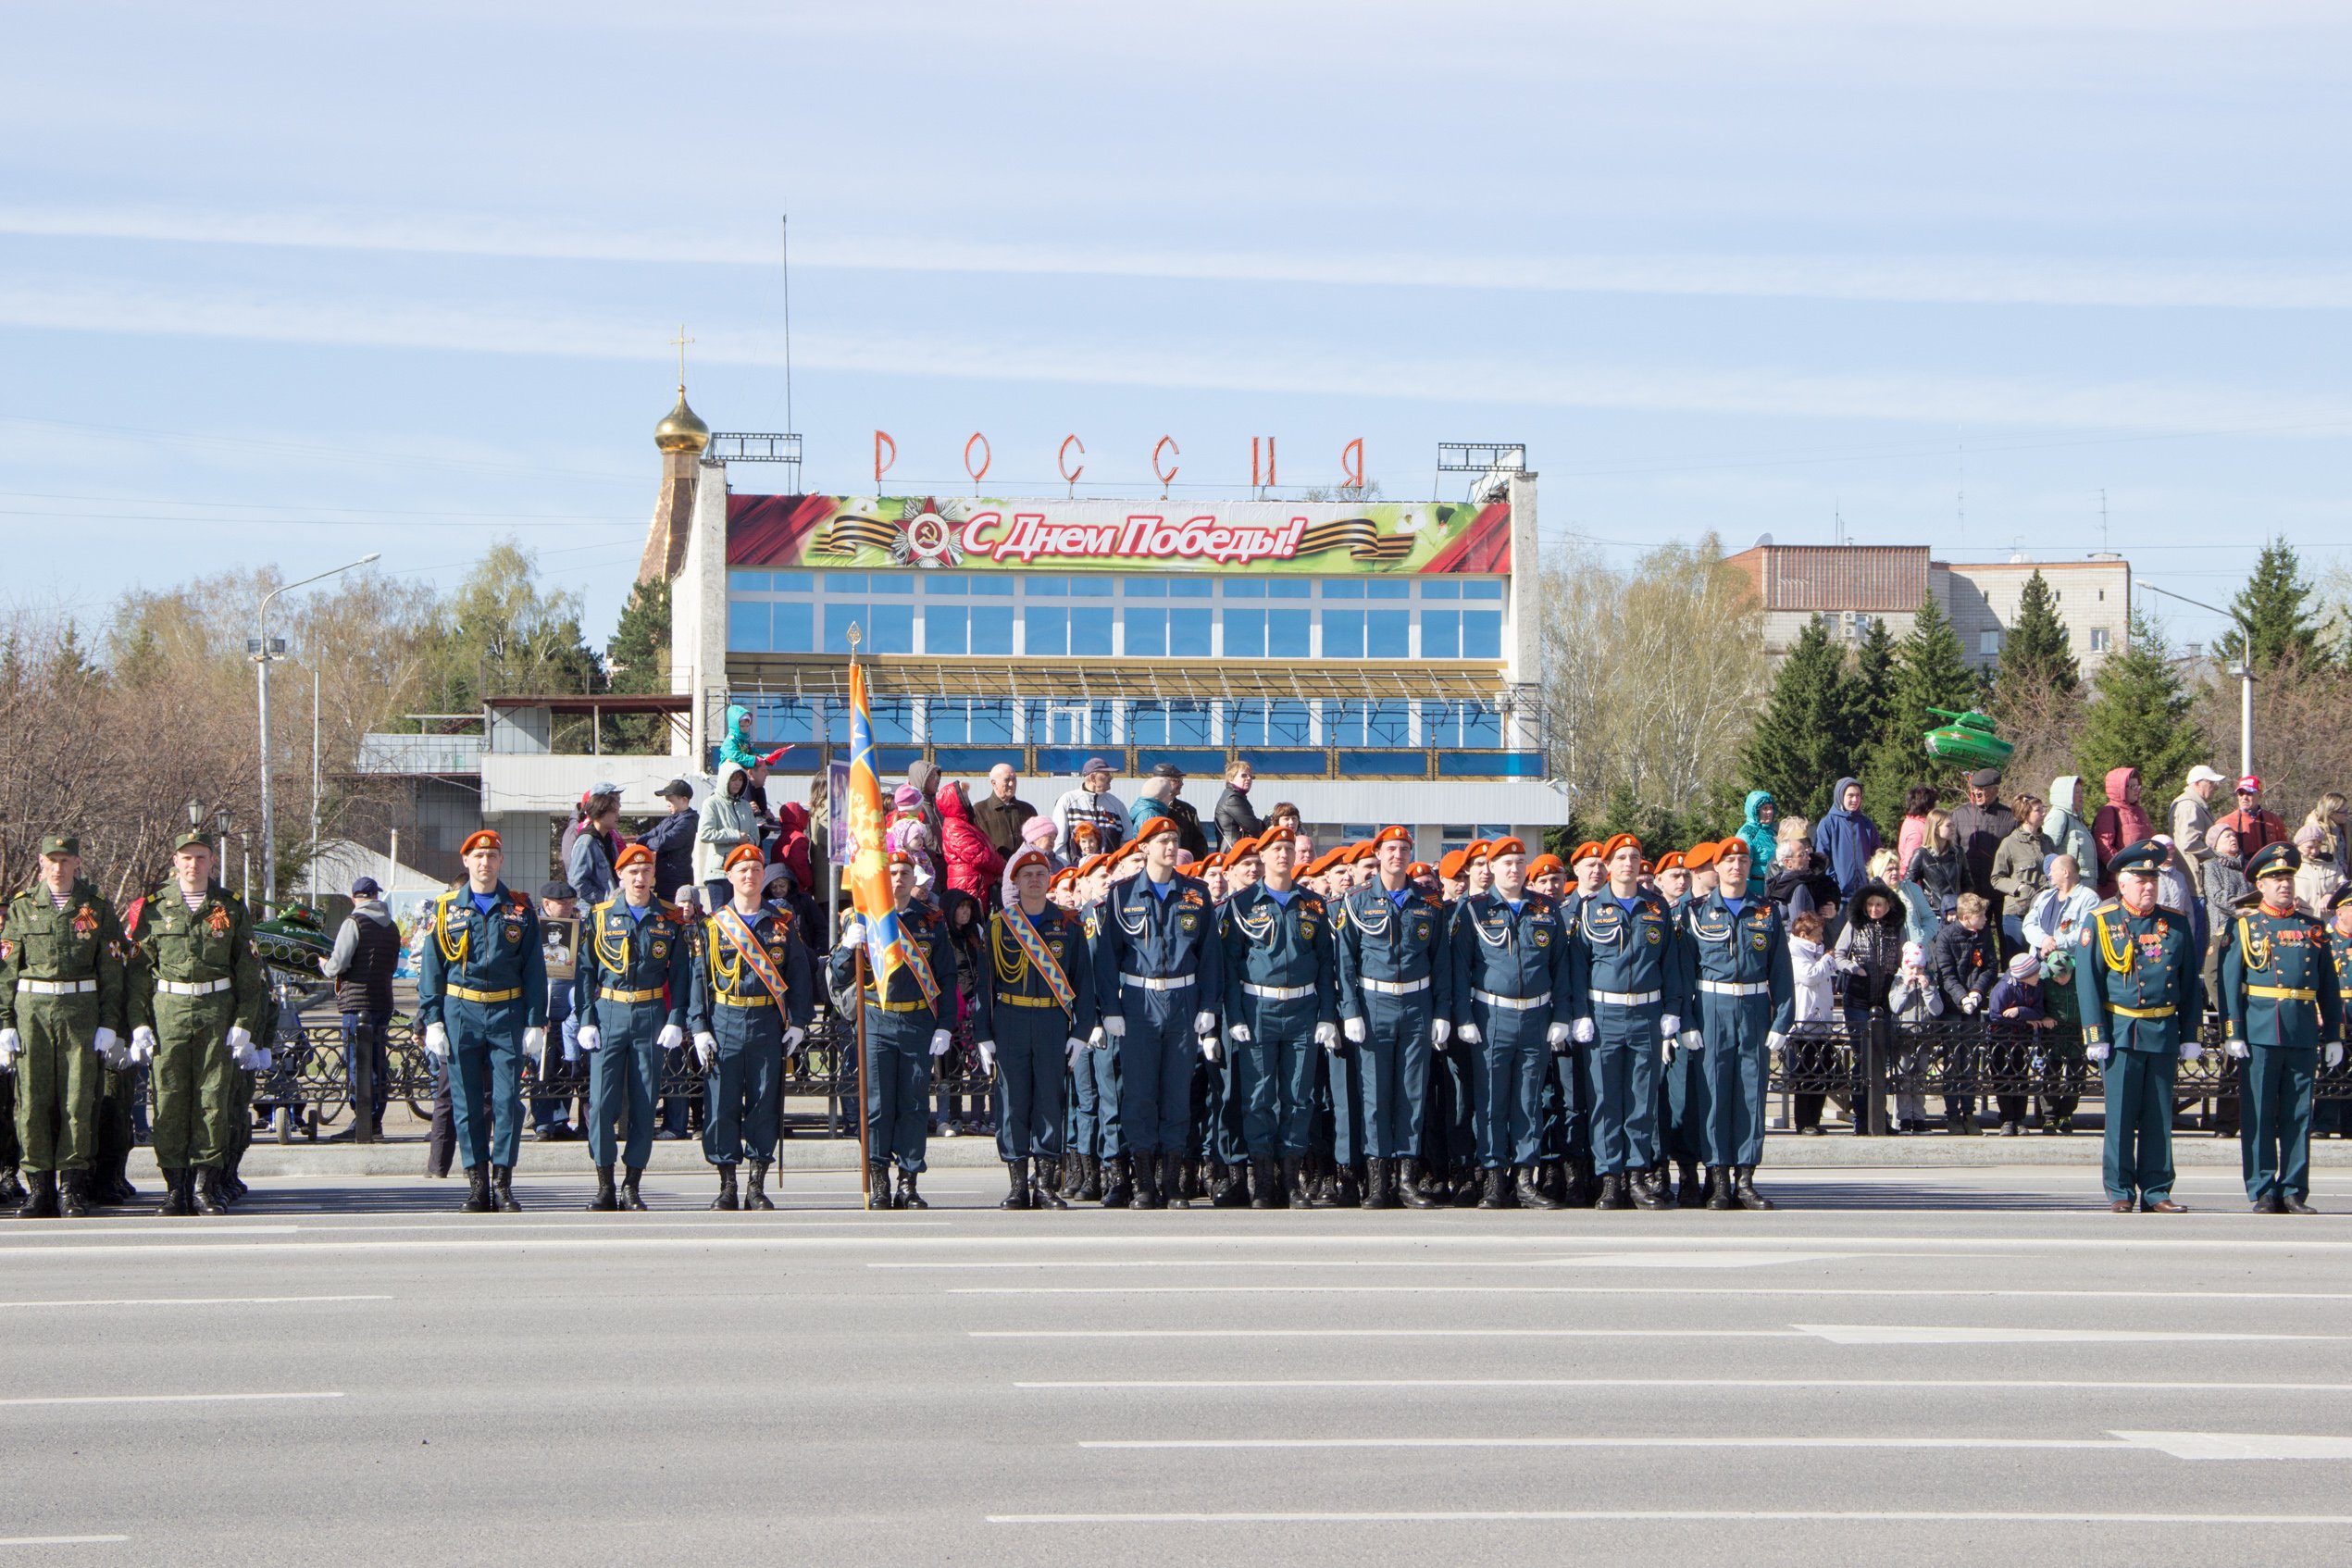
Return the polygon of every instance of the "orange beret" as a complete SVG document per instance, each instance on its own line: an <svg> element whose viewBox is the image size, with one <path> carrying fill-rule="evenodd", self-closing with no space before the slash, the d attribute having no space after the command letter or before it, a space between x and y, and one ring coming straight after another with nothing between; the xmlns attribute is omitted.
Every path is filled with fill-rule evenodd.
<svg viewBox="0 0 2352 1568"><path fill-rule="evenodd" d="M461 856L472 854L477 849L487 848L503 851L503 841L499 834L494 830L484 828L471 834L462 842Z"/></svg>
<svg viewBox="0 0 2352 1568"><path fill-rule="evenodd" d="M1198 867L1203 869L1213 867L1222 868L1226 863L1223 852L1215 852L1207 855L1196 863Z"/></svg>
<svg viewBox="0 0 2352 1568"><path fill-rule="evenodd" d="M1251 853L1259 853L1277 843L1290 843L1295 845L1299 836L1290 828L1282 825L1264 828L1257 838L1248 841Z"/></svg>
<svg viewBox="0 0 2352 1568"><path fill-rule="evenodd" d="M1461 879L1463 874L1465 863L1465 852L1461 849L1444 852L1437 864L1437 871L1441 877L1448 879Z"/></svg>
<svg viewBox="0 0 2352 1568"><path fill-rule="evenodd" d="M1412 832L1402 826L1393 824L1383 828L1375 834L1371 841L1375 846L1391 840L1405 843L1410 850L1412 840Z"/></svg>
<svg viewBox="0 0 2352 1568"><path fill-rule="evenodd" d="M1753 860L1753 848L1743 839L1734 836L1719 842L1716 848L1716 857L1719 862L1726 856L1736 853Z"/></svg>
<svg viewBox="0 0 2352 1568"><path fill-rule="evenodd" d="M1474 840L1461 851L1466 864L1489 857L1491 847L1487 840Z"/></svg>
<svg viewBox="0 0 2352 1568"><path fill-rule="evenodd" d="M1232 865L1246 858L1258 858L1262 848L1263 839L1259 837L1246 837L1237 840L1227 852L1227 865Z"/></svg>
<svg viewBox="0 0 2352 1568"><path fill-rule="evenodd" d="M1601 859L1608 860L1622 849L1630 847L1639 853L1641 846L1637 838L1631 833L1619 833L1609 838L1601 846Z"/></svg>
<svg viewBox="0 0 2352 1568"><path fill-rule="evenodd" d="M723 871L730 871L738 864L747 862L756 865L765 864L765 857L759 847L753 844L747 843L737 846L728 852L723 863Z"/></svg>
<svg viewBox="0 0 2352 1568"><path fill-rule="evenodd" d="M1360 864L1372 858L1377 847L1377 840L1360 842L1350 849L1347 858L1349 864Z"/></svg>
<svg viewBox="0 0 2352 1568"><path fill-rule="evenodd" d="M623 848L613 863L616 872L636 864L654 865L656 857L652 851L641 843L630 843Z"/></svg>
<svg viewBox="0 0 2352 1568"><path fill-rule="evenodd" d="M1178 831L1176 823L1165 815L1155 815L1144 821L1134 834L1131 842L1139 845L1151 839L1164 833L1175 833Z"/></svg>
<svg viewBox="0 0 2352 1568"><path fill-rule="evenodd" d="M1576 846L1570 858L1572 864L1583 861L1589 858L1601 858L1602 853L1600 842L1597 841L1587 841Z"/></svg>
<svg viewBox="0 0 2352 1568"><path fill-rule="evenodd" d="M1525 847L1522 840L1515 837L1508 836L1491 842L1487 850L1487 856L1490 860L1507 855L1525 855Z"/></svg>
<svg viewBox="0 0 2352 1568"><path fill-rule="evenodd" d="M1049 881L1049 888L1063 886L1076 879L1080 874L1076 867L1064 867L1053 872Z"/></svg>
<svg viewBox="0 0 2352 1568"><path fill-rule="evenodd" d="M1409 879L1416 879L1433 874L1433 868L1429 864L1416 861L1410 864L1405 870Z"/></svg>
<svg viewBox="0 0 2352 1568"><path fill-rule="evenodd" d="M1656 870L1661 873L1668 870L1678 869L1687 869L1685 855L1680 852L1668 852L1658 860Z"/></svg>
<svg viewBox="0 0 2352 1568"><path fill-rule="evenodd" d="M1720 846L1716 841L1702 841L1683 853L1683 863L1686 868L1694 870L1710 866L1715 863Z"/></svg>
<svg viewBox="0 0 2352 1568"><path fill-rule="evenodd" d="M1556 872L1565 875L1566 866L1557 855L1546 853L1535 858L1527 866L1527 877L1531 880L1549 873Z"/></svg>

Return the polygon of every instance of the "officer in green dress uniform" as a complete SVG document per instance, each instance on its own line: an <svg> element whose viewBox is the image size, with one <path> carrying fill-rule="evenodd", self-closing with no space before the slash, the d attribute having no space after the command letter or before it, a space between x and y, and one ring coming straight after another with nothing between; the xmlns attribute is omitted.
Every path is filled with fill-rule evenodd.
<svg viewBox="0 0 2352 1568"><path fill-rule="evenodd" d="M655 852L642 844L629 844L615 859L617 890L591 910L579 945L577 1004L585 1020L577 1030L578 1044L591 1058L591 1083L586 1138L598 1188L591 1211L644 1210L639 1184L649 1159L655 1120L654 1102L667 1052L684 1043L691 960L684 930L654 897ZM616 1152L626 1168L625 1181L617 1190L614 1181ZM626 1147L617 1148L616 1125L627 1122Z"/></svg>
<svg viewBox="0 0 2352 1568"><path fill-rule="evenodd" d="M0 924L0 1067L17 1074L17 1128L29 1190L20 1218L86 1216L102 1074L110 1056L129 1061L119 1032L124 1014L126 942L111 904L81 877L79 838L66 834L43 840L39 880L11 901Z"/></svg>
<svg viewBox="0 0 2352 1568"><path fill-rule="evenodd" d="M2112 1212L2185 1213L2170 1196L2174 1175L2171 1145L2172 1088L2180 1061L2195 1060L2202 1050L2195 1033L2204 997L2194 933L2186 917L2157 906L2156 896L2163 847L2149 840L2122 850L2109 864L2120 895L2097 906L2079 940L2076 982L2086 1056L2103 1068L2106 1114L2103 1179Z"/></svg>
<svg viewBox="0 0 2352 1568"><path fill-rule="evenodd" d="M2254 1213L2313 1214L2308 1203L2313 1086L2322 1045L2331 1067L2343 1061L2342 1015L2335 969L2321 924L2295 902L2294 878L2302 858L2293 844L2277 843L2259 851L2247 869L2257 893L2240 900L2225 938L2219 977L2227 1050L2243 1065L2241 1145L2246 1190Z"/></svg>
<svg viewBox="0 0 2352 1568"><path fill-rule="evenodd" d="M154 1088L153 1147L168 1189L161 1214L177 1217L226 1212L221 1178L234 1125L239 1118L235 1075L252 1063L268 1008L268 983L253 940L251 917L243 902L212 879L216 857L209 839L191 831L174 844L174 877L132 906L127 925L133 958L126 1005L131 1063L149 1066Z"/></svg>

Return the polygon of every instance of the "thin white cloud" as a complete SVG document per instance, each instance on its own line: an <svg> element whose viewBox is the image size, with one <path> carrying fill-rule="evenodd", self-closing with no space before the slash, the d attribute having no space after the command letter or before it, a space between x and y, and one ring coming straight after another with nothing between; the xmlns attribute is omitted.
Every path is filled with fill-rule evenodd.
<svg viewBox="0 0 2352 1568"><path fill-rule="evenodd" d="M794 263L802 268L1031 277L1109 277L1256 285L1398 287L1637 295L1825 299L1876 303L2321 311L2352 309L2352 271L2340 264L1943 255L1864 257L1848 255L1555 254L1524 257L1328 247L1315 252L1023 243L803 234L794 242ZM0 206L0 233L34 237L659 265L774 268L777 242L620 226L590 230L516 218L443 215L399 217L332 211L196 213L159 207Z"/></svg>
<svg viewBox="0 0 2352 1568"><path fill-rule="evenodd" d="M1276 394L1415 399L1445 404L1876 420L1976 427L2195 431L2352 425L2352 396L2219 385L1752 367L1534 363L1467 354L1431 360L1252 342L1222 350L1197 342L1005 342L807 332L798 339L794 361L803 369L846 373ZM667 324L516 309L467 308L394 300L303 301L280 295L176 292L148 287L0 281L0 327L220 338L334 346L660 362ZM702 361L774 367L776 355L742 342L714 341L697 347Z"/></svg>

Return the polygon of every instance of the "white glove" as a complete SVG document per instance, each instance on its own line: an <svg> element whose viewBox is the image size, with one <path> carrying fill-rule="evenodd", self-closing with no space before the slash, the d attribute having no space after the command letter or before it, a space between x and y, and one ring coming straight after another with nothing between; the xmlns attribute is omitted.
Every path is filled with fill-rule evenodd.
<svg viewBox="0 0 2352 1568"><path fill-rule="evenodd" d="M1977 993L1972 990L1964 994L1962 1004L1962 1013L1972 1015L1978 1012L1983 1003L1983 998Z"/></svg>
<svg viewBox="0 0 2352 1568"><path fill-rule="evenodd" d="M1593 1018L1587 1016L1574 1020L1572 1028L1572 1037L1576 1044L1591 1044L1597 1039L1597 1030Z"/></svg>
<svg viewBox="0 0 2352 1568"><path fill-rule="evenodd" d="M443 1062L447 1060L449 1050L446 1029L442 1023L436 1021L428 1024L423 1038L424 1048L434 1060Z"/></svg>
<svg viewBox="0 0 2352 1568"><path fill-rule="evenodd" d="M255 1052L249 1041L241 1043L232 1040L229 1047L233 1066L241 1070L251 1070Z"/></svg>
<svg viewBox="0 0 2352 1568"><path fill-rule="evenodd" d="M601 1048L601 1030L597 1026L591 1024L579 1027L576 1032L577 1046L580 1052L592 1053Z"/></svg>
<svg viewBox="0 0 2352 1568"><path fill-rule="evenodd" d="M253 1053L252 1070L257 1073L268 1073L274 1067L274 1055L268 1048L255 1048Z"/></svg>
<svg viewBox="0 0 2352 1568"><path fill-rule="evenodd" d="M1194 1032L1198 1035L1212 1035L1217 1030L1217 1015L1212 1011L1203 1010L1196 1014L1194 1021Z"/></svg>
<svg viewBox="0 0 2352 1568"><path fill-rule="evenodd" d="M1546 1036L1547 1045L1556 1053L1562 1053L1572 1040L1572 1032L1567 1023L1555 1021L1548 1026Z"/></svg>
<svg viewBox="0 0 2352 1568"><path fill-rule="evenodd" d="M2324 1055L2325 1065L2330 1068L2341 1066L2345 1054L2345 1048L2342 1042L2331 1042L2325 1047Z"/></svg>
<svg viewBox="0 0 2352 1568"><path fill-rule="evenodd" d="M798 1026L790 1026L784 1031L783 1041L784 1048L787 1052L797 1051L805 1040L807 1032L805 1028Z"/></svg>
<svg viewBox="0 0 2352 1568"><path fill-rule="evenodd" d="M2103 1064L2109 1059L2111 1045L2103 1042L2088 1044L2085 1049L2086 1057L2093 1064Z"/></svg>
<svg viewBox="0 0 2352 1568"><path fill-rule="evenodd" d="M1681 1021L1679 1015L1672 1014L1662 1014L1661 1020L1661 1034L1671 1037L1682 1034Z"/></svg>
<svg viewBox="0 0 2352 1568"><path fill-rule="evenodd" d="M2242 1039L2231 1039L2225 1042L2226 1054L2234 1060L2246 1060L2250 1053L2248 1043ZM2184 1061L2188 1059L2184 1052Z"/></svg>
<svg viewBox="0 0 2352 1568"><path fill-rule="evenodd" d="M241 1045L251 1046L253 1037L241 1026L231 1025L227 1035L227 1041L232 1050Z"/></svg>
<svg viewBox="0 0 2352 1568"><path fill-rule="evenodd" d="M1252 1037L1251 1027L1245 1023L1238 1022L1228 1026L1226 1032L1229 1038L1237 1043L1241 1044L1251 1043Z"/></svg>
<svg viewBox="0 0 2352 1568"><path fill-rule="evenodd" d="M1330 1022L1319 1022L1314 1026L1313 1036L1316 1043L1326 1051L1336 1054L1340 1048L1341 1039L1338 1027Z"/></svg>
<svg viewBox="0 0 2352 1568"><path fill-rule="evenodd" d="M540 1076L543 1077L547 1072L547 1058L548 1038L544 1027L526 1027L522 1034L521 1048L524 1054L531 1058Z"/></svg>
<svg viewBox="0 0 2352 1568"><path fill-rule="evenodd" d="M107 1062L110 1066L120 1066L117 1057L118 1034L112 1029L102 1026L96 1029L93 1039L93 1051Z"/></svg>
<svg viewBox="0 0 2352 1568"><path fill-rule="evenodd" d="M842 927L841 939L842 945L848 947L862 946L865 940L866 927L863 917L853 917Z"/></svg>
<svg viewBox="0 0 2352 1568"><path fill-rule="evenodd" d="M2203 1048L2200 1041L2194 1039L2183 1041L2179 1049L2180 1060L2184 1063L2195 1062L2201 1056Z"/></svg>
<svg viewBox="0 0 2352 1568"><path fill-rule="evenodd" d="M1660 1057L1661 1064L1671 1064L1674 1060L1676 1050L1676 1037L1673 1035L1663 1035L1661 1041Z"/></svg>
<svg viewBox="0 0 2352 1568"><path fill-rule="evenodd" d="M1075 1070L1079 1054L1089 1048L1087 1042L1075 1037L1068 1037L1065 1042L1065 1054L1068 1064Z"/></svg>
<svg viewBox="0 0 2352 1568"><path fill-rule="evenodd" d="M948 1052L952 1043L952 1037L950 1031L943 1029L937 1029L931 1038L929 1049L929 1055L934 1058L940 1057Z"/></svg>
<svg viewBox="0 0 2352 1568"><path fill-rule="evenodd" d="M1364 1019L1360 1015L1344 1019L1341 1026L1345 1037L1350 1043L1363 1043L1366 1038L1366 1027Z"/></svg>
<svg viewBox="0 0 2352 1568"><path fill-rule="evenodd" d="M1099 1023L1090 1032L1086 1043L1089 1049L1101 1049L1106 1045L1108 1038L1104 1026Z"/></svg>
<svg viewBox="0 0 2352 1568"><path fill-rule="evenodd" d="M17 1029L10 1027L0 1030L0 1071L13 1071L15 1064L21 1052L20 1037Z"/></svg>
<svg viewBox="0 0 2352 1568"><path fill-rule="evenodd" d="M1686 1028L1682 1030L1678 1038L1680 1046L1683 1050L1694 1052L1702 1052L1705 1048L1705 1042L1702 1032L1697 1028Z"/></svg>
<svg viewBox="0 0 2352 1568"><path fill-rule="evenodd" d="M1481 1029L1473 1022L1463 1022L1456 1028L1455 1033L1462 1041L1474 1047L1483 1044Z"/></svg>
<svg viewBox="0 0 2352 1568"><path fill-rule="evenodd" d="M694 1037L694 1050L699 1065L707 1072L714 1065L717 1053L717 1043L715 1034L704 1030Z"/></svg>
<svg viewBox="0 0 2352 1568"><path fill-rule="evenodd" d="M675 1049L684 1043L686 1036L682 1027L674 1023L665 1025L657 1038L657 1043L664 1051Z"/></svg>
<svg viewBox="0 0 2352 1568"><path fill-rule="evenodd" d="M996 1046L992 1040L981 1040L977 1043L977 1049L985 1068L991 1073L995 1071L997 1058Z"/></svg>
<svg viewBox="0 0 2352 1568"><path fill-rule="evenodd" d="M1111 1039L1123 1039L1126 1032L1126 1025L1123 1015L1106 1015L1100 1028Z"/></svg>
<svg viewBox="0 0 2352 1568"><path fill-rule="evenodd" d="M1453 1033L1453 1027L1450 1020L1441 1017L1432 1019L1431 1037L1433 1047L1438 1050L1444 1050Z"/></svg>
<svg viewBox="0 0 2352 1568"><path fill-rule="evenodd" d="M1216 1035L1213 1033L1196 1037L1202 1057L1213 1064L1221 1062L1221 1048Z"/></svg>
<svg viewBox="0 0 2352 1568"><path fill-rule="evenodd" d="M145 1064L153 1062L158 1046L157 1037L149 1026L141 1025L133 1027L130 1051L131 1060L135 1064Z"/></svg>
<svg viewBox="0 0 2352 1568"><path fill-rule="evenodd" d="M1787 1038L1785 1032L1770 1031L1767 1036L1765 1043L1768 1054L1777 1056L1785 1049Z"/></svg>

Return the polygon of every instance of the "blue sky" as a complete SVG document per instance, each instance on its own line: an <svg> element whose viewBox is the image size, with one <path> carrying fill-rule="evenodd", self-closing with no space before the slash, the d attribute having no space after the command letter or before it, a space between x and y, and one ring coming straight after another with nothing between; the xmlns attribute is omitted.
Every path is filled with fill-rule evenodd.
<svg viewBox="0 0 2352 1568"><path fill-rule="evenodd" d="M989 436L992 493L1058 493L1053 452L1075 430L1097 493L1151 494L1153 442L1176 439L1181 495L1240 494L1252 435L1276 435L1287 483L1328 482L1357 436L1388 495L1428 494L1438 441L1524 441L1541 475L1541 523L1613 552L1711 529L1729 541L1926 541L1952 558L2077 556L2109 540L2155 584L2219 602L2271 532L2295 538L2316 571L2352 549L2345 81L2352 19L2321 4L1834 4L1060 6L467 4L143 6L18 3L0 72L0 494L15 593L99 612L121 590L275 559L291 577L380 548L387 568L450 581L492 536L511 532L607 631L632 572L658 470L649 434L672 396L671 333L686 325L692 403L719 429L784 428L778 214L792 217L792 406L817 490L865 486L876 427L899 442L893 482L962 490L964 438ZM2176 637L2209 638L2217 618L2172 606Z"/></svg>

